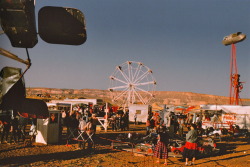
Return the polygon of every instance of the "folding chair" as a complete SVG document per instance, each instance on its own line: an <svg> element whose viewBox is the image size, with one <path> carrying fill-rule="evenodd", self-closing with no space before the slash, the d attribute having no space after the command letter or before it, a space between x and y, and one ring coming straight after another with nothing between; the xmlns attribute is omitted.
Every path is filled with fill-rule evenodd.
<svg viewBox="0 0 250 167"><path fill-rule="evenodd" d="M84 135L86 132L84 130L78 129L78 134L76 138L75 139L79 141L84 141L85 139L84 140Z"/></svg>
<svg viewBox="0 0 250 167"><path fill-rule="evenodd" d="M94 134L94 132L90 133L88 131L80 130L78 131L78 135L76 139L78 141L83 142L83 146L85 150L85 146L87 142L88 144L88 149L90 148L94 150L95 148L95 144L93 138L92 138Z"/></svg>
<svg viewBox="0 0 250 167"><path fill-rule="evenodd" d="M94 146L94 140L93 142L92 135L93 137L94 133L95 132L91 133L86 132L87 136L88 136L86 140L86 141L91 140L91 141L93 144Z"/></svg>
<svg viewBox="0 0 250 167"><path fill-rule="evenodd" d="M69 127L68 128L68 137L66 138L71 139L77 138L76 137L77 128Z"/></svg>
<svg viewBox="0 0 250 167"><path fill-rule="evenodd" d="M84 141L88 143L89 144L87 145L92 144L91 147L92 151L95 151L95 144L93 138L92 138L95 133L94 132L94 131L91 133L86 132L87 136L86 140ZM89 147L89 146L88 145L88 147Z"/></svg>
<svg viewBox="0 0 250 167"><path fill-rule="evenodd" d="M79 121L78 129L76 130L78 130L78 134L76 138L76 140L80 141L84 141L85 139L84 138L85 128L86 124L87 124L85 120L82 119L84 118L80 118Z"/></svg>
<svg viewBox="0 0 250 167"><path fill-rule="evenodd" d="M68 136L67 137L67 141L66 146L71 146L69 145L69 141L70 139L74 139L77 137L75 136L77 129L76 128L68 127L67 128L67 132Z"/></svg>

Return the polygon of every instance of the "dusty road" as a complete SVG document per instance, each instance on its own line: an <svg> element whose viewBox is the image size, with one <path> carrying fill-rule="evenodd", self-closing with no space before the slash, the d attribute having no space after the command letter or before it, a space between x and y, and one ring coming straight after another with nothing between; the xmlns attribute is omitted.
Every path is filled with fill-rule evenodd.
<svg viewBox="0 0 250 167"><path fill-rule="evenodd" d="M69 166L76 167L74 166L95 167L143 167L164 166L162 161L161 165L155 163L155 159L151 156L136 156L130 152L115 150L110 149L110 141L98 138L101 137L112 139L120 132L112 132L108 131L107 133L102 132L97 135L98 140L96 149L94 153L90 153L85 150L77 150L77 144L72 143L70 147L65 145L65 141L57 145L46 145L36 144L32 147L24 147L23 142L15 145L0 144L0 166L7 166L5 167L16 166L26 167L33 166ZM222 150L216 155L208 156L198 159L195 166L204 166L233 167L250 166L250 143L249 139L240 138L229 141L218 142L218 147ZM169 166L184 166L184 163L181 158L170 157L168 161ZM140 132L142 127L133 127L130 128Z"/></svg>

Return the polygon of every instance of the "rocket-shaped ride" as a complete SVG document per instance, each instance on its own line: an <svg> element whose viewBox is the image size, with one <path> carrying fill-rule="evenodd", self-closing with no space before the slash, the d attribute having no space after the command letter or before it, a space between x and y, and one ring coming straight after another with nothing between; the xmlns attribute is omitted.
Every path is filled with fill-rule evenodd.
<svg viewBox="0 0 250 167"><path fill-rule="evenodd" d="M246 39L246 35L241 33L242 32L236 32L238 33L231 34L223 38L222 42L225 46L230 45L231 45L231 51L230 70L230 93L229 104L232 105L239 105L240 96L239 95L243 88L243 82L240 82L240 75L238 72L237 62L236 55L236 48L235 44L242 41Z"/></svg>

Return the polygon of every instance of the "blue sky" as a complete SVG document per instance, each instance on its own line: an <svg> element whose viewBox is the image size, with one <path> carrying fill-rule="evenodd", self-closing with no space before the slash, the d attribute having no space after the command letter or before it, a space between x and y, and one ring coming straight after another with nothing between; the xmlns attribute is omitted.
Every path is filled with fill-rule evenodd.
<svg viewBox="0 0 250 167"><path fill-rule="evenodd" d="M250 0L244 0L239 1L231 0L117 0L36 0L36 17L40 8L44 6L61 6L77 8L81 10L85 15L87 30L87 40L83 45L73 46L49 44L43 41L39 38L38 44L33 48L29 49L32 65L25 77L27 87L71 88L76 89L108 89L110 85L109 77L114 71L116 66L128 61L136 61L144 63L146 66L153 70L153 75L157 82L157 91L176 91L191 92L224 96L229 96L229 78L231 46L224 46L221 42L224 36L240 31L247 35L250 35ZM250 43L248 37L245 41L236 44L238 69L241 76L241 81L245 81L244 88L240 96L243 98L250 98ZM0 35L0 47L4 48L8 50L22 58L26 59L25 49L13 48L5 35ZM1 56L1 62L0 67L7 66L15 66L25 69L25 66L14 61Z"/></svg>

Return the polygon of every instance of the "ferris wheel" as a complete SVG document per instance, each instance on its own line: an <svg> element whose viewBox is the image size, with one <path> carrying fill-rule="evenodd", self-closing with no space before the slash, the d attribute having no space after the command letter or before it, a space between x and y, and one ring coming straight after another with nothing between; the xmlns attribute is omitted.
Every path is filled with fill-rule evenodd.
<svg viewBox="0 0 250 167"><path fill-rule="evenodd" d="M113 73L110 77L110 85L109 89L112 93L112 100L117 103L128 106L131 104L147 104L151 101L154 96L155 86L156 88L156 82L153 76L152 71L151 69L150 69L142 63L140 62L128 61L116 67L115 71Z"/></svg>

